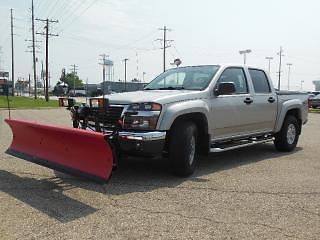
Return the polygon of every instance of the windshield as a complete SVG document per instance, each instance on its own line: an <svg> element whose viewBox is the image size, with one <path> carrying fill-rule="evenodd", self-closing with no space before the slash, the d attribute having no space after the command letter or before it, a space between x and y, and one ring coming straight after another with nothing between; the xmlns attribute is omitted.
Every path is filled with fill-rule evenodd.
<svg viewBox="0 0 320 240"><path fill-rule="evenodd" d="M187 67L171 69L161 74L157 77L144 88L146 90L163 90L167 89L172 90L176 89L197 90L202 90L206 88L219 68L219 66L198 66L194 67Z"/></svg>
<svg viewBox="0 0 320 240"><path fill-rule="evenodd" d="M320 94L319 94L315 96L314 95L313 99L320 99Z"/></svg>

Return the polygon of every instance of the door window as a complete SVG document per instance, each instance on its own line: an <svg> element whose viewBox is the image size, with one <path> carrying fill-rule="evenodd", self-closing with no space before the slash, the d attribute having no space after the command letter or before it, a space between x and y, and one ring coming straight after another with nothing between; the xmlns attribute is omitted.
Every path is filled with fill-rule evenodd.
<svg viewBox="0 0 320 240"><path fill-rule="evenodd" d="M234 93L239 94L243 94L248 93L248 88L247 81L245 75L245 74L242 68L236 68L232 67L224 70L217 82L217 84L219 84L225 82L230 82L234 83L236 92Z"/></svg>
<svg viewBox="0 0 320 240"><path fill-rule="evenodd" d="M256 93L270 93L271 91L270 85L266 75L264 71L255 69L249 69L249 71L252 81L254 89Z"/></svg>

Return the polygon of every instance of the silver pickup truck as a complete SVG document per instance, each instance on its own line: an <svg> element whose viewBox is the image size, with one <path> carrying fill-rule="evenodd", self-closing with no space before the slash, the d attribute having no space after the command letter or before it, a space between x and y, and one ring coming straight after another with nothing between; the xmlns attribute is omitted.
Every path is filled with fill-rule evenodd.
<svg viewBox="0 0 320 240"><path fill-rule="evenodd" d="M73 127L90 128L96 131L108 132L118 128L118 145L121 152L134 155L153 156L160 154L168 157L176 174L182 176L187 176L193 173L199 156L211 152L221 152L247 146L273 141L277 150L282 151L292 151L296 146L303 124L307 123L308 105L307 95L299 92L291 92L275 91L267 72L259 68L245 66L227 65L205 65L176 68L171 69L161 74L148 84L143 91L130 92L108 95L104 96L108 101L106 111L101 113L93 111L100 103L99 99L90 99L90 106L84 106L76 109L73 113Z"/></svg>

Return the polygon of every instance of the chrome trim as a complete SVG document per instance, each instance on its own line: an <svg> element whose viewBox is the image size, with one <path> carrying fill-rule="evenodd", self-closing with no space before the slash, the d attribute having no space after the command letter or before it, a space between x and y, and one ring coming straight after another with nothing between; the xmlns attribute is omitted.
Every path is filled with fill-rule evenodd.
<svg viewBox="0 0 320 240"><path fill-rule="evenodd" d="M166 136L166 132L155 131L149 132L127 132L123 131L118 133L118 137L122 138L123 139L133 140L144 141L152 141L161 140L165 140ZM109 133L109 132L110 131L106 132ZM111 134L111 131L110 132Z"/></svg>

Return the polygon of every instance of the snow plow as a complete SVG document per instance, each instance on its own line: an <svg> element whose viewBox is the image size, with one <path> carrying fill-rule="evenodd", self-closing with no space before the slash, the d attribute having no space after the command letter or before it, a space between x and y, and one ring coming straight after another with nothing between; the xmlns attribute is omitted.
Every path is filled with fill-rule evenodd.
<svg viewBox="0 0 320 240"><path fill-rule="evenodd" d="M154 130L140 130L136 131L131 128L137 122L133 117L138 117L141 123L142 116L135 110L126 105L110 104L108 99L104 98L91 98L88 104L81 103L77 104L73 98L59 98L59 106L67 108L70 112L72 123L72 128L54 126L13 119L7 119L5 120L12 130L13 136L12 144L6 152L11 155L49 168L70 174L80 176L100 182L106 182L111 176L112 172L117 166L119 155L131 155L148 157L152 157L156 154L162 154L163 148L165 141L166 132ZM155 127L157 121L153 119L160 113L159 105L151 106L150 110L146 111L146 120ZM156 111L151 111L153 107L157 107ZM142 124L146 125L145 120Z"/></svg>
<svg viewBox="0 0 320 240"><path fill-rule="evenodd" d="M107 181L111 177L113 165L115 161L111 142L109 141L110 134L104 134L100 132L88 131L82 129L53 126L12 119L4 119L12 130L13 136L12 142L6 153L31 162L56 170L83 177L96 181L101 182Z"/></svg>

